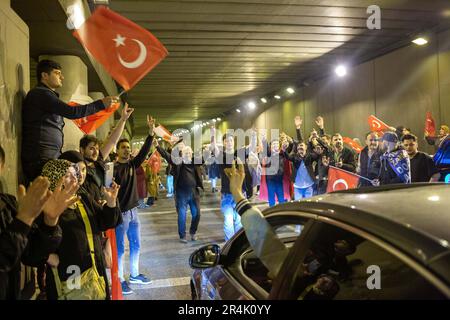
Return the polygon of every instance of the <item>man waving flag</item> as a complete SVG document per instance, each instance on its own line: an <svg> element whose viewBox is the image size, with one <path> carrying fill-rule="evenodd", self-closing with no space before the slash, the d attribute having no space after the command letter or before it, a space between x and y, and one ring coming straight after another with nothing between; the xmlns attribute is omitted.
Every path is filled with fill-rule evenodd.
<svg viewBox="0 0 450 320"><path fill-rule="evenodd" d="M95 11L73 34L87 50L125 90L129 90L168 55L168 51L152 33L104 6L100 6Z"/></svg>

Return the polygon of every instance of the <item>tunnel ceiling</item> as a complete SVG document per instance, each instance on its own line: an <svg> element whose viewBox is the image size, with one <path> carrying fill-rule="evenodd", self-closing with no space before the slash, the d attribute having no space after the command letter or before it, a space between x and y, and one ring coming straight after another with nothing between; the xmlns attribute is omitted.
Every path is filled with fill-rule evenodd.
<svg viewBox="0 0 450 320"><path fill-rule="evenodd" d="M145 114L152 114L163 124L170 128L185 127L197 119L204 120L223 116L249 99L256 99L283 89L290 85L298 86L303 82L328 74L338 62L360 63L405 45L420 31L446 28L450 19L450 2L446 0L295 0L218 0L154 1L109 0L110 8L151 31L168 49L170 55L129 92L127 99L136 109L135 114L136 134L145 134ZM367 30L367 7L375 3L381 7L381 30ZM28 19L48 28L64 22L61 33L65 27L64 12L59 18L44 8L43 17L49 17L48 25L43 21L36 21L36 11L28 14ZM67 38L56 34L50 43L60 40L63 45L56 43L60 51L78 51L82 49L66 29ZM40 39L31 39L31 51L36 53L38 45L42 47ZM25 1L48 6L57 1ZM98 86L98 79L91 77L89 86ZM12 0L13 8L19 4L26 2ZM23 13L17 12L25 20Z"/></svg>

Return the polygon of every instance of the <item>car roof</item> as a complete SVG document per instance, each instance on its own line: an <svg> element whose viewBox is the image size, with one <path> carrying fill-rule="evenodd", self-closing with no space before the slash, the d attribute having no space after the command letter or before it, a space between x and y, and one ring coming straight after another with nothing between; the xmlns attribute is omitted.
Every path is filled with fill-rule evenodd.
<svg viewBox="0 0 450 320"><path fill-rule="evenodd" d="M364 188L342 191L316 196L306 200L292 202L276 206L265 211L265 215L286 210L303 211L339 220L358 227L378 236L420 260L426 264L436 257L441 255L450 250L450 185L438 183L432 184L395 185L378 188Z"/></svg>

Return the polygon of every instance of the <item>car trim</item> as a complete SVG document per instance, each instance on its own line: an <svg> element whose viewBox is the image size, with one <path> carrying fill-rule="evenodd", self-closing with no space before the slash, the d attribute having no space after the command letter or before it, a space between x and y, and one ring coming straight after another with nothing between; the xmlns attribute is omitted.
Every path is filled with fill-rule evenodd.
<svg viewBox="0 0 450 320"><path fill-rule="evenodd" d="M234 287L240 290L237 291L249 298L249 300L256 300L254 296L234 278L234 277L227 269L220 266L220 267L222 271Z"/></svg>
<svg viewBox="0 0 450 320"><path fill-rule="evenodd" d="M333 225L346 230L364 238L372 242L393 255L399 259L408 266L417 272L432 284L448 298L450 298L450 288L442 281L435 275L411 258L391 245L376 237L365 231L352 226L330 218L326 217L319 216L317 220Z"/></svg>

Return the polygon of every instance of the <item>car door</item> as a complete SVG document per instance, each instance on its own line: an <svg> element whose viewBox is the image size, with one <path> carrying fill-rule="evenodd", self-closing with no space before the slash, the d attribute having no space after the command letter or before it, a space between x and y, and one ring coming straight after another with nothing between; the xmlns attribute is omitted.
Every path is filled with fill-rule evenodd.
<svg viewBox="0 0 450 320"><path fill-rule="evenodd" d="M242 229L227 243L223 250L222 265L209 269L203 271L201 289L202 290L201 299L251 300L254 299L267 299L273 283L275 279L274 275L270 275L268 270L256 255L246 239L245 233ZM297 239L301 236L306 233L309 226L310 216L291 215L288 211L271 215L266 217L267 220L275 230L276 233L286 246L290 250Z"/></svg>
<svg viewBox="0 0 450 320"><path fill-rule="evenodd" d="M421 299L447 299L450 294L447 287L429 270L391 245L362 230L328 218L318 218L302 242L295 245L295 254L288 264L284 264L284 278L279 280L272 292L270 298L277 299L323 300L376 300Z"/></svg>

